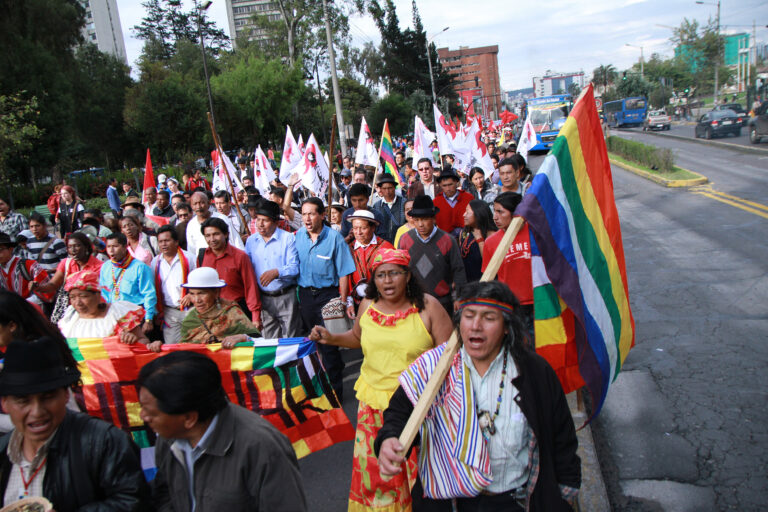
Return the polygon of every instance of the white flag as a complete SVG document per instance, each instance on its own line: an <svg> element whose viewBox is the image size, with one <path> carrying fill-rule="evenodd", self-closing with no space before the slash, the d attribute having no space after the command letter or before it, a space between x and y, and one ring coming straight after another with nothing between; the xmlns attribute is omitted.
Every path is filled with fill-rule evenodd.
<svg viewBox="0 0 768 512"><path fill-rule="evenodd" d="M329 168L321 152L313 134L311 134L306 145L306 149L302 158L294 168L290 172L290 174L298 174L301 184L317 196L324 200L328 185L329 175Z"/></svg>
<svg viewBox="0 0 768 512"><path fill-rule="evenodd" d="M517 153L521 155L527 161L528 151L538 144L536 132L529 115L525 120L517 148Z"/></svg>
<svg viewBox="0 0 768 512"><path fill-rule="evenodd" d="M361 124L356 153L355 164L367 166L378 167L379 163L379 155L369 128L364 116L361 121Z"/></svg>
<svg viewBox="0 0 768 512"><path fill-rule="evenodd" d="M214 162L214 176L212 186L214 194L220 190L226 190L234 198L237 192L244 189L239 177L237 170L227 155L222 151L214 151L212 155ZM230 180L236 190L232 190L229 185ZM228 174L230 179L228 181L225 174ZM214 157L215 152L218 158Z"/></svg>
<svg viewBox="0 0 768 512"><path fill-rule="evenodd" d="M435 139L435 134L429 130L421 119L417 116L415 116L414 137L414 163L413 167L416 168L418 161L423 158L428 158L434 167L436 164L430 145Z"/></svg>
<svg viewBox="0 0 768 512"><path fill-rule="evenodd" d="M259 145L255 153L254 166L254 180L255 186L264 197L268 197L271 184L271 182L275 180L276 176L270 162L260 145Z"/></svg>
<svg viewBox="0 0 768 512"><path fill-rule="evenodd" d="M468 174L473 167L478 167L482 169L486 179L491 179L495 169L486 145L482 140L482 132L479 125L479 121L475 118L475 122L470 126L468 135L466 140L471 144L471 146L469 170L465 171Z"/></svg>
<svg viewBox="0 0 768 512"><path fill-rule="evenodd" d="M447 121L435 104L433 108L436 128L436 136L438 143L438 147L441 155L454 154L454 145L457 141L457 132Z"/></svg>
<svg viewBox="0 0 768 512"><path fill-rule="evenodd" d="M301 153L303 154L305 150L305 145L303 141L302 135L300 133L297 143L298 147Z"/></svg>
<svg viewBox="0 0 768 512"><path fill-rule="evenodd" d="M297 164L301 159L302 153L288 125L286 132L279 175L282 182L287 183L290 176L290 172Z"/></svg>

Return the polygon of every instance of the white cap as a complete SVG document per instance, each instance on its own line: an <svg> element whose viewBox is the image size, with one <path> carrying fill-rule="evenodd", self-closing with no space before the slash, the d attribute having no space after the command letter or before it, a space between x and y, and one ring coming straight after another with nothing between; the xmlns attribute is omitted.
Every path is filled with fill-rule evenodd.
<svg viewBox="0 0 768 512"><path fill-rule="evenodd" d="M366 220L375 224L378 226L381 223L377 220L372 212L368 210L357 210L347 217L347 220L351 223L355 219Z"/></svg>
<svg viewBox="0 0 768 512"><path fill-rule="evenodd" d="M165 183L167 178L165 174L159 174L158 177L158 182L161 183Z"/></svg>
<svg viewBox="0 0 768 512"><path fill-rule="evenodd" d="M220 279L218 273L215 269L208 267L200 267L190 272L188 276L187 283L182 285L185 288L191 289L196 288L200 289L213 288L221 288L226 286L226 282Z"/></svg>

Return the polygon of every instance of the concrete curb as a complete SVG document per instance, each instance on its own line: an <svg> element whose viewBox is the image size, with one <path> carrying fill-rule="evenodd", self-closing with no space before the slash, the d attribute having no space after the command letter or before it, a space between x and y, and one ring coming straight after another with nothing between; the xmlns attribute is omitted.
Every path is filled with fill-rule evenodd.
<svg viewBox="0 0 768 512"><path fill-rule="evenodd" d="M578 498L577 512L610 512L611 508L602 474L593 439L590 426L588 425L577 431L578 445L578 454L581 459L582 473L582 483ZM566 395L576 429L584 424L587 419L586 411L579 409L576 391Z"/></svg>
<svg viewBox="0 0 768 512"><path fill-rule="evenodd" d="M685 180L672 180L666 179L638 168L608 157L611 164L618 166L628 171L668 188L683 188L692 187L705 184L709 181L706 177L695 172L678 166L676 167L689 172L698 176L698 178Z"/></svg>
<svg viewBox="0 0 768 512"><path fill-rule="evenodd" d="M738 144L696 138L692 138L678 135L657 133L652 131L646 131L641 133L662 137L672 138L716 147L720 147L753 154L768 156L768 148L764 148L752 146L746 146Z"/></svg>

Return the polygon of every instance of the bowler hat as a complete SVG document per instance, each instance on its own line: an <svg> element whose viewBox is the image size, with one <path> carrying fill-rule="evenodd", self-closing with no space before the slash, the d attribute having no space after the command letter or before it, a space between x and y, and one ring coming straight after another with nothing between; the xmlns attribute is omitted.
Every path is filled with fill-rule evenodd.
<svg viewBox="0 0 768 512"><path fill-rule="evenodd" d="M417 195L414 200L411 211L409 213L410 216L415 218L432 217L436 216L439 211L439 208L435 207L431 197L426 195Z"/></svg>
<svg viewBox="0 0 768 512"><path fill-rule="evenodd" d="M262 215L270 218L276 221L280 221L280 206L276 202L261 198L257 203L255 215Z"/></svg>
<svg viewBox="0 0 768 512"><path fill-rule="evenodd" d="M7 234L8 233L0 232L0 245L6 245L14 247L18 244L17 243L14 238Z"/></svg>
<svg viewBox="0 0 768 512"><path fill-rule="evenodd" d="M43 337L30 342L16 340L9 344L5 354L3 370L0 374L0 396L23 396L46 392L70 386L80 380L80 372L75 366L68 366L64 359L60 348L51 337Z"/></svg>
<svg viewBox="0 0 768 512"><path fill-rule="evenodd" d="M189 289L199 289L222 288L226 286L226 282L220 279L218 273L215 269L208 267L199 267L189 273L187 283L180 286Z"/></svg>
<svg viewBox="0 0 768 512"><path fill-rule="evenodd" d="M343 213L346 209L346 208L342 203L336 202L331 202L333 203L329 206L334 209L335 209L341 213Z"/></svg>
<svg viewBox="0 0 768 512"><path fill-rule="evenodd" d="M246 208L257 208L260 206L260 202L262 198L261 196L253 194L249 194L248 196L248 200L246 204Z"/></svg>
<svg viewBox="0 0 768 512"><path fill-rule="evenodd" d="M436 177L436 181L439 183L444 179L450 178L456 180L457 182L461 180L457 173L453 167L448 167L444 167L439 176Z"/></svg>

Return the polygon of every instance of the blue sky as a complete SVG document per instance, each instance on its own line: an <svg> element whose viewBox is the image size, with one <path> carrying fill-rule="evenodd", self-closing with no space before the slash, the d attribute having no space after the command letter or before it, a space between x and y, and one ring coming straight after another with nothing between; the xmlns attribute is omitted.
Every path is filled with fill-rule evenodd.
<svg viewBox="0 0 768 512"><path fill-rule="evenodd" d="M716 11L715 0L707 0L707 5L697 5L694 0L554 0L536 2L517 2L449 0L417 0L422 19L429 37L446 27L450 29L434 39L439 47L499 45L499 69L502 88L509 90L531 86L531 78L550 70L557 72L584 71L589 78L593 69L601 64L612 64L619 69L627 68L639 60L641 49L625 45L642 46L646 60L653 52L671 57L674 48L669 41L672 27L678 26L684 17L705 23L710 16L714 19ZM721 5L721 22L723 33L752 32L752 22L757 21L757 41L768 41L768 2L764 0L722 0ZM117 0L129 62L132 66L141 51L142 42L133 38L130 28L139 23L144 14L139 0ZM380 37L370 16L356 16L351 19L350 33L354 45L360 46L367 41L380 42ZM229 32L225 0L214 0L208 12L218 26ZM395 0L401 27L411 25L411 0ZM184 1L191 6L191 0Z"/></svg>

